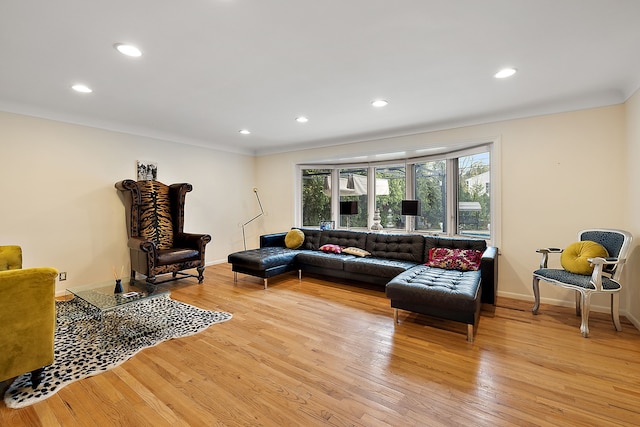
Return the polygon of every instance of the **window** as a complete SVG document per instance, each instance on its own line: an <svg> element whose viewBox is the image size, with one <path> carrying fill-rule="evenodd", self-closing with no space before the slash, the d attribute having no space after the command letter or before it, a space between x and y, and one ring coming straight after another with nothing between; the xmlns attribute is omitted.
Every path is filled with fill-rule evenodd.
<svg viewBox="0 0 640 427"><path fill-rule="evenodd" d="M367 183L368 172L368 168L354 168L350 169L340 169L339 175L340 187L340 220L339 225L343 227L368 228L368 211L367 207L368 197L368 181ZM354 202L356 203L347 205L342 202ZM349 209L345 209L348 205Z"/></svg>
<svg viewBox="0 0 640 427"><path fill-rule="evenodd" d="M466 156L457 158L458 182L459 187L458 194L458 207L457 232L461 235L468 235L489 238L490 220L490 181L491 177L490 170L490 161L489 152Z"/></svg>
<svg viewBox="0 0 640 427"><path fill-rule="evenodd" d="M375 168L375 178L376 182L375 191L375 210L379 210L380 216L380 223L384 229L396 229L405 230L405 220L401 213L401 201L406 198L406 175L404 166L392 166L390 167L379 167Z"/></svg>
<svg viewBox="0 0 640 427"><path fill-rule="evenodd" d="M446 219L447 195L447 178L446 161L442 160L437 160L414 164L414 177L415 199L420 201L421 214L416 220L415 230L419 231L424 231L440 233L446 233L448 224Z"/></svg>
<svg viewBox="0 0 640 427"><path fill-rule="evenodd" d="M302 226L319 226L321 221L331 220L331 173L331 169L302 169Z"/></svg>
<svg viewBox="0 0 640 427"><path fill-rule="evenodd" d="M460 235L490 240L494 238L491 231L493 218L492 204L496 202L491 194L493 173L491 163L493 143L439 155L402 160L402 164L382 163L342 166L300 167L302 180L302 226L317 226L324 220L334 221L337 227L364 228L369 229L379 221L383 231L414 231L427 234ZM419 200L420 211L418 216L402 216L401 200ZM347 215L347 204L341 202L351 202Z"/></svg>

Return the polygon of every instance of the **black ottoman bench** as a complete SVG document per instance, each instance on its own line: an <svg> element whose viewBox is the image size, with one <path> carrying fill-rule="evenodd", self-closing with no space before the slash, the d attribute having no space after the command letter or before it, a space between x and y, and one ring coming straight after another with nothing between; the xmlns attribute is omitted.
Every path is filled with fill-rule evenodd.
<svg viewBox="0 0 640 427"><path fill-rule="evenodd" d="M391 301L391 306L394 310L394 321L398 323L398 308L418 313L459 322L467 324L467 340L472 343L474 339L474 327L478 322L481 309L481 271L468 271L448 270L420 265L403 272L391 280L386 286L386 295Z"/></svg>
<svg viewBox="0 0 640 427"><path fill-rule="evenodd" d="M267 289L267 278L296 269L293 262L295 257L299 251L294 250L282 247L260 247L262 248L248 250L234 253L228 255L228 262L232 264L232 271L234 271L234 281L237 281L237 272L263 278L264 288Z"/></svg>

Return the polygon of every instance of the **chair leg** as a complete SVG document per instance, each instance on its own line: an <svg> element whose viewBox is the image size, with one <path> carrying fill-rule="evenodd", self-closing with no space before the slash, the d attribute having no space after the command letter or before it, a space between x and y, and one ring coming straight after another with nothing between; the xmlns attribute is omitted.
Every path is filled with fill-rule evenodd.
<svg viewBox="0 0 640 427"><path fill-rule="evenodd" d="M395 324L399 323L398 320L398 309L396 308L394 308L394 322Z"/></svg>
<svg viewBox="0 0 640 427"><path fill-rule="evenodd" d="M201 284L203 283L204 278L204 274L205 266L199 266L201 267L197 267L196 269L198 273L198 283Z"/></svg>
<svg viewBox="0 0 640 427"><path fill-rule="evenodd" d="M238 273L234 271L234 282L237 282L238 280Z"/></svg>
<svg viewBox="0 0 640 427"><path fill-rule="evenodd" d="M473 324L467 324L467 341L471 343L474 342L474 328Z"/></svg>
<svg viewBox="0 0 640 427"><path fill-rule="evenodd" d="M576 315L579 316L581 315L581 303L582 297L581 299L581 294L579 291L575 291L575 299Z"/></svg>
<svg viewBox="0 0 640 427"><path fill-rule="evenodd" d="M587 338L589 334L588 320L590 309L590 301L591 293L583 293L582 296L581 319L581 325L580 330L583 337Z"/></svg>
<svg viewBox="0 0 640 427"><path fill-rule="evenodd" d="M616 292L611 294L611 310L612 320L613 320L616 331L622 331L622 328L620 323L619 314L619 292Z"/></svg>
<svg viewBox="0 0 640 427"><path fill-rule="evenodd" d="M43 372L45 367L41 367L31 372L31 381L33 388L35 388L40 384L44 377Z"/></svg>
<svg viewBox="0 0 640 427"><path fill-rule="evenodd" d="M539 278L535 277L533 277L532 288L533 286L534 300L534 304L532 308L532 313L534 314L538 314L538 310L540 305L540 301L539 282Z"/></svg>
<svg viewBox="0 0 640 427"><path fill-rule="evenodd" d="M267 289L268 284L267 281L269 279L265 278L263 279L264 285L264 289Z"/></svg>
<svg viewBox="0 0 640 427"><path fill-rule="evenodd" d="M300 268L298 271L298 280L301 280L302 278L302 271Z"/></svg>

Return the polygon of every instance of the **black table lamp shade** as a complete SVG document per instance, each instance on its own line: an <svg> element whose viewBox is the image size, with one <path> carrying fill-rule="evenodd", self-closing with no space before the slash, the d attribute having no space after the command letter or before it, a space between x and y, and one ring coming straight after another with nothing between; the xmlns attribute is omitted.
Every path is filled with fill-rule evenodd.
<svg viewBox="0 0 640 427"><path fill-rule="evenodd" d="M401 203L401 214L404 215L416 216L420 215L420 205L418 200L402 200Z"/></svg>
<svg viewBox="0 0 640 427"><path fill-rule="evenodd" d="M358 202L356 201L341 201L340 204L340 215L353 215L358 213Z"/></svg>

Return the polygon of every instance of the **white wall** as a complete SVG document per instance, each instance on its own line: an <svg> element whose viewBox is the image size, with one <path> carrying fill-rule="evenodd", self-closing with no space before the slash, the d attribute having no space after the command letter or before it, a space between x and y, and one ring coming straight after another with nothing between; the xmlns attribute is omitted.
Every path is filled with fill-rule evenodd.
<svg viewBox="0 0 640 427"><path fill-rule="evenodd" d="M295 179L295 165L330 158L417 149L469 141L484 141L495 138L501 141L501 225L499 295L529 300L533 299L531 288L531 273L538 265L540 260L535 248L550 246L563 247L576 240L578 229L600 227L630 229L629 217L628 158L625 125L625 105L595 109L480 125L402 137L264 156L257 159L256 172L269 209L279 208L278 215L265 218L264 232L274 232L288 229L294 221ZM574 302L573 292L541 283L543 302L570 305ZM621 309L628 313L633 295L626 289L621 298ZM608 305L608 297L593 298L594 310L604 310ZM635 271L639 261L635 260L626 267ZM636 157L640 147L640 138L636 138Z"/></svg>
<svg viewBox="0 0 640 427"><path fill-rule="evenodd" d="M242 247L242 231L237 225L253 207L254 158L175 143L7 113L0 113L0 185L2 197L0 228L0 244L16 244L23 247L24 267L51 266L68 273L68 281L56 284L59 293L69 286L108 280L112 277L112 267L129 269L124 208L114 184L123 179L135 179L136 160L150 160L158 163L158 179L164 183L189 182L194 190L186 195L185 231L211 234L212 242L207 246L206 263L226 262L227 254Z"/></svg>

